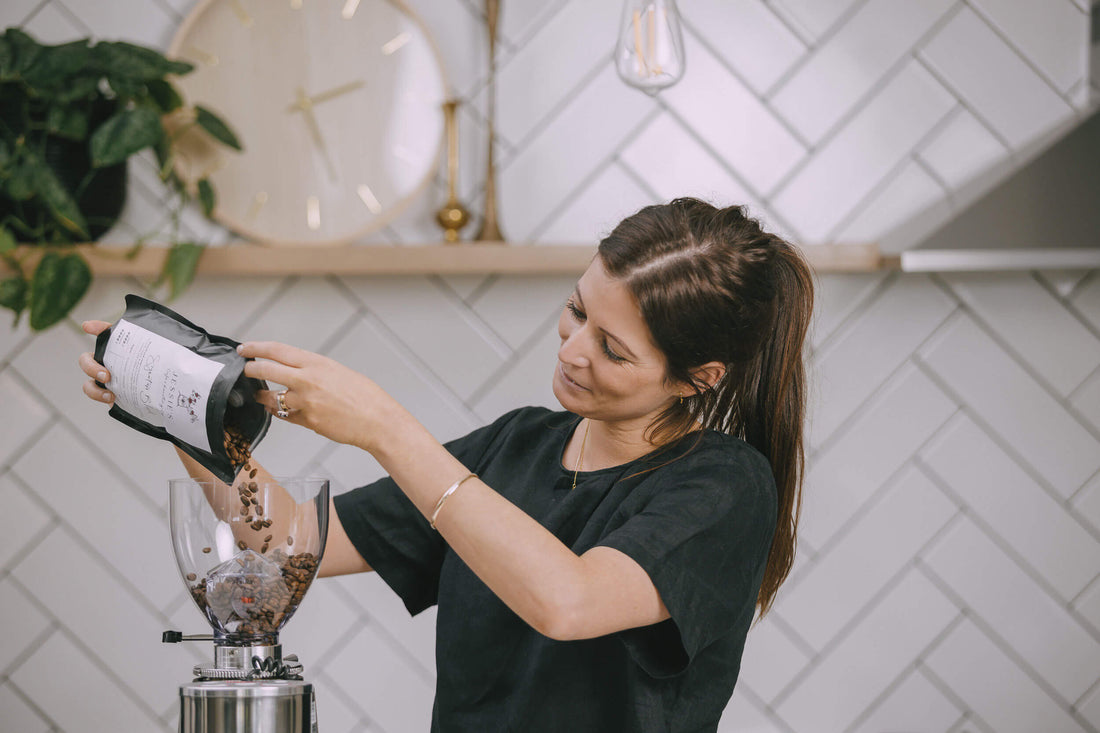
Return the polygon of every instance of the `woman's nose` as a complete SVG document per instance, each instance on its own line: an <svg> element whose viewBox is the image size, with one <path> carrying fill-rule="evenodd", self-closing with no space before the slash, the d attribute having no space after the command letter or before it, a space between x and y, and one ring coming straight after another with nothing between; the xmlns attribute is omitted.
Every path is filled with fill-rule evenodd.
<svg viewBox="0 0 1100 733"><path fill-rule="evenodd" d="M573 329L569 334L561 334L562 341L558 351L558 357L560 361L580 367L587 367L591 363L584 349L584 326Z"/></svg>

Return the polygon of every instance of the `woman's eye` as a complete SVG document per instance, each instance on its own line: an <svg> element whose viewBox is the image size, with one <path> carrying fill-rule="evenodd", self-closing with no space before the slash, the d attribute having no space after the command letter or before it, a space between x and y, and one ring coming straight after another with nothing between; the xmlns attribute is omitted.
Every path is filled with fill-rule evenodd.
<svg viewBox="0 0 1100 733"><path fill-rule="evenodd" d="M625 357L620 356L611 350L605 338L602 344L603 350L606 356L613 361L617 362L621 362L625 361Z"/></svg>
<svg viewBox="0 0 1100 733"><path fill-rule="evenodd" d="M569 300L566 305L567 308L572 316L579 321L584 321L586 316L584 312L580 310L572 300Z"/></svg>

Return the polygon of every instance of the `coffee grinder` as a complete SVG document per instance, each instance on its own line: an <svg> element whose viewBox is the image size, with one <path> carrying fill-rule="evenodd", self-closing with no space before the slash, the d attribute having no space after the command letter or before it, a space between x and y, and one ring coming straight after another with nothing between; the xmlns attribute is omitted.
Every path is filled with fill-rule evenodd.
<svg viewBox="0 0 1100 733"><path fill-rule="evenodd" d="M283 656L277 634L296 611L318 570L324 550L328 519L329 485L326 479L300 478L256 479L245 472L233 487L217 481L170 480L170 518L173 547L179 570L193 600L213 629L213 634L185 635L176 631L165 631L163 642L214 641L214 663L195 665L193 682L180 686L179 733L317 733L317 718L313 685L302 680L302 666L295 655Z"/></svg>

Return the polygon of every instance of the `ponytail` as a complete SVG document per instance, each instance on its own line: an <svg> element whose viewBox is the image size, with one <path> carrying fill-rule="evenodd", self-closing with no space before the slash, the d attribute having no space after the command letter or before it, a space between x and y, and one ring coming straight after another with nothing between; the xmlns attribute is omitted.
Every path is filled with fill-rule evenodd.
<svg viewBox="0 0 1100 733"><path fill-rule="evenodd" d="M813 305L814 292L812 272L798 250L780 238L766 232L738 206L719 209L697 199L683 198L662 206L647 207L620 223L599 245L599 254L609 274L627 283L656 342L668 360L668 379L695 385L695 393L671 404L650 427L650 439L660 444L679 437L701 425L743 439L769 459L777 490L777 521L757 600L761 618L771 608L778 589L790 572L794 557L805 463L803 430L807 388L803 351ZM700 381L695 368L716 361L726 366L724 375L713 385Z"/></svg>

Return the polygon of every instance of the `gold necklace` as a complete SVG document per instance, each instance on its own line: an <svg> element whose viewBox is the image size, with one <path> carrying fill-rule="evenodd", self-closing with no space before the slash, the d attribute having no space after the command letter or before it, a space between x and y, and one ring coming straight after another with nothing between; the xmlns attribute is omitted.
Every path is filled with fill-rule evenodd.
<svg viewBox="0 0 1100 733"><path fill-rule="evenodd" d="M575 467L572 485L572 489L576 489L578 474L583 461L583 456L586 443L591 422L590 420L586 420L586 428L583 437L577 462Z"/></svg>

